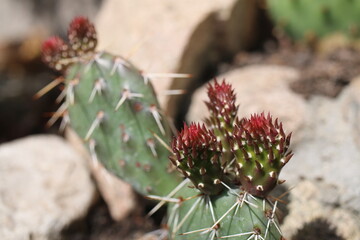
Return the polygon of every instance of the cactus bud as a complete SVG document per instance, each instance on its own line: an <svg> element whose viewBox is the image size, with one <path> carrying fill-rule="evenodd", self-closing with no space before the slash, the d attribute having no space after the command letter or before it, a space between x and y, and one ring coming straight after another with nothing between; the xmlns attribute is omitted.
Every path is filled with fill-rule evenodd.
<svg viewBox="0 0 360 240"><path fill-rule="evenodd" d="M77 52L78 55L87 52L91 51L90 52L95 50L97 43L97 38L95 28L94 26L87 18L83 17L75 17L70 24L68 31L68 37L70 45L73 50Z"/></svg>
<svg viewBox="0 0 360 240"><path fill-rule="evenodd" d="M222 159L222 164L227 165L233 158L233 157L230 151L230 140L233 130L234 123L237 115L238 107L235 103L236 101L236 96L232 87L231 84L225 82L224 79L221 84L215 79L214 83L208 85L208 91L207 93L209 101L205 102L206 105L210 113L210 117L205 120L207 125L214 130L215 135L219 138L222 143L224 153Z"/></svg>
<svg viewBox="0 0 360 240"><path fill-rule="evenodd" d="M58 71L62 71L67 65L67 63L61 60L69 57L69 47L61 38L57 37L51 37L45 41L42 45L42 57L44 62L50 67Z"/></svg>
<svg viewBox="0 0 360 240"><path fill-rule="evenodd" d="M236 117L238 108L235 104L236 99L236 95L235 95L231 85L227 83L223 80L221 84L215 80L214 85L208 84L208 92L209 102L205 102L208 109L213 117L221 118L215 124L220 124L231 125Z"/></svg>
<svg viewBox="0 0 360 240"><path fill-rule="evenodd" d="M261 197L265 197L277 184L279 174L283 166L289 161L292 156L292 153L288 151L291 135L292 134L286 135L283 129L282 124L276 119L274 123L269 113L266 118L264 113L252 115L249 119L238 120L235 127L232 148L237 160L236 171L236 175L241 183L243 188L248 192L253 195Z"/></svg>
<svg viewBox="0 0 360 240"><path fill-rule="evenodd" d="M221 192L223 188L221 184L222 179L224 176L223 169L220 162L222 146L217 140L213 132L209 130L203 125L193 123L188 126L184 123L184 127L177 137L172 140L172 148L175 155L169 158L172 162L180 171L183 175L191 180L196 188L198 188L203 193L209 195L215 195Z"/></svg>

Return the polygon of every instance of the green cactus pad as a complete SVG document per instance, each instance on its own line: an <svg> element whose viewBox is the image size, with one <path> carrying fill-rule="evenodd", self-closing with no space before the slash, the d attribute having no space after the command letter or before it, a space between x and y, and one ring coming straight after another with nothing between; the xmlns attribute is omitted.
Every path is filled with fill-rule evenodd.
<svg viewBox="0 0 360 240"><path fill-rule="evenodd" d="M166 195L178 184L179 180L175 175L169 173L168 164L169 151L163 144L170 142L172 135L167 121L162 115L152 86L148 79L141 74L131 63L124 59L107 53L97 53L95 50L97 42L96 32L94 26L87 18L77 17L70 24L68 31L68 43L57 37L53 37L44 42L42 47L43 59L48 65L58 71L62 71L65 79L65 88L61 96L66 96L66 101L56 114L62 114L66 124L70 122L72 127L83 140L88 147L92 158L95 163L101 162L110 172L128 182L139 192L145 195L151 194L156 195Z"/></svg>
<svg viewBox="0 0 360 240"><path fill-rule="evenodd" d="M277 25L285 30L289 35L295 39L303 39L309 36L322 37L334 33L340 32L350 37L360 37L360 1L354 0L272 0L268 0L268 8Z"/></svg>
<svg viewBox="0 0 360 240"><path fill-rule="evenodd" d="M219 196L209 196L203 195L196 189L185 187L176 195L180 199L179 203L170 204L168 208L169 214L170 240L202 240L225 239L244 240L251 239L278 240L283 239L278 228L279 224L275 218L276 206L270 204L267 200L246 195L237 188L224 191Z"/></svg>
<svg viewBox="0 0 360 240"><path fill-rule="evenodd" d="M136 68L124 59L105 53L93 54L89 59L75 64L68 69L66 76L67 105L71 124L80 137L88 144L93 158L102 162L109 171L133 185L136 190L143 194L153 194L166 195L177 183L177 178L167 172L169 151L156 140L154 133L165 142L169 142L171 134L168 126L161 116L158 103L151 84L144 82L144 78Z"/></svg>

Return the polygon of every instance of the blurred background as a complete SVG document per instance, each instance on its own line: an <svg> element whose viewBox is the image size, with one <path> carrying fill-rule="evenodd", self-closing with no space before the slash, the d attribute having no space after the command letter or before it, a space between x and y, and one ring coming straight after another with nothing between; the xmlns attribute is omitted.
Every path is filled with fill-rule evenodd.
<svg viewBox="0 0 360 240"><path fill-rule="evenodd" d="M112 176L91 167L86 157L74 149L80 148L69 131L65 134L59 131L60 121L48 127L47 122L60 105L56 100L61 92L61 87L56 87L38 100L34 95L59 75L45 66L41 59L41 43L51 35L66 36L68 23L76 16L85 16L95 23L99 40L98 49L121 55L133 62L139 69L153 76L152 81L162 107L178 128L185 121L202 121L206 116L204 101L206 94L205 83L215 78L228 80L235 88L242 117L255 112L270 112L281 120L293 136L294 159L284 171L284 178L289 180L287 187L295 187L289 195L284 209L283 228L288 239L360 239L360 137L360 86L359 69L360 1L319 0L315 3L310 0L212 0L182 1L170 0L0 0L0 186L0 239L157 239L145 233L160 228L162 213L149 220L144 217L152 204L133 193L127 185L115 179L103 181ZM74 179L66 177L67 167L62 168L54 159L62 163L69 158L68 167L77 166ZM173 96L165 94L169 90L184 89L186 94ZM188 78L177 78L168 73L189 74ZM60 203L58 198L64 194L67 200ZM40 206L28 213L34 204ZM296 210L301 204L302 213ZM58 190L66 189L65 193Z"/></svg>

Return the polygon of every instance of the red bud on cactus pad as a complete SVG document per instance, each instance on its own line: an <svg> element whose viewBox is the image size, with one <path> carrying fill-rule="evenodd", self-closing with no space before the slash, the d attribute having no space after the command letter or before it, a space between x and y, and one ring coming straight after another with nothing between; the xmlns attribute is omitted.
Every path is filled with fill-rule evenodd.
<svg viewBox="0 0 360 240"><path fill-rule="evenodd" d="M216 80L212 83L208 84L208 89L207 93L209 100L205 103L210 112L210 117L205 120L206 124L212 129L213 129L216 136L221 140L224 152L222 159L222 165L227 164L229 168L233 166L229 165L233 158L233 156L230 151L230 140L232 135L234 124L237 114L238 108L235 104L236 100L236 95L234 94L234 90L231 85L224 80L220 83Z"/></svg>
<svg viewBox="0 0 360 240"><path fill-rule="evenodd" d="M61 38L57 37L51 37L43 43L42 48L42 57L44 62L50 67L56 70L61 71L66 67L66 63L61 60L69 57L69 48L68 46Z"/></svg>
<svg viewBox="0 0 360 240"><path fill-rule="evenodd" d="M174 165L178 168L183 175L191 180L196 188L205 194L214 195L220 193L223 188L221 184L222 178L224 177L223 168L220 162L222 148L220 142L218 142L216 137L212 131L207 129L204 125L194 124L194 123L189 126L185 124L182 130L172 142L172 147L174 154L170 159Z"/></svg>
<svg viewBox="0 0 360 240"><path fill-rule="evenodd" d="M97 40L96 31L94 26L87 18L83 17L75 17L70 24L68 31L68 37L71 48L80 54L80 53L85 52L94 51L94 48L95 50L97 44Z"/></svg>
<svg viewBox="0 0 360 240"><path fill-rule="evenodd" d="M289 161L292 156L292 153L288 151L291 135L292 134L286 135L281 124L277 118L274 123L269 113L266 117L264 113L252 115L249 119L245 118L237 122L235 127L232 145L231 148L236 157L237 162L236 169L236 175L246 191L255 196L264 197L275 187L278 182L278 176L283 166Z"/></svg>
<svg viewBox="0 0 360 240"><path fill-rule="evenodd" d="M232 87L231 84L226 83L224 79L222 83L218 83L215 78L215 81L213 85L211 84L208 85L208 90L207 95L208 93L209 102L205 102L212 116L217 117L221 117L221 120L228 124L232 124L237 114L238 106L235 106L236 96Z"/></svg>
<svg viewBox="0 0 360 240"><path fill-rule="evenodd" d="M50 67L58 71L62 71L66 68L73 63L78 62L81 56L89 52L93 52L97 44L96 32L94 26L87 18L81 17L76 17L70 24L68 31L69 44L65 43L61 38L57 37L51 37L43 43L42 49L43 61Z"/></svg>

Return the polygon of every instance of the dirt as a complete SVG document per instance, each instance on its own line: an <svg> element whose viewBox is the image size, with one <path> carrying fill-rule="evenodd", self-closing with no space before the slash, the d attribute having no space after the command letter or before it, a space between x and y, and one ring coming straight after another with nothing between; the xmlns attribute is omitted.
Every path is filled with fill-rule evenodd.
<svg viewBox="0 0 360 240"><path fill-rule="evenodd" d="M60 239L55 240L131 240L138 239L150 232L160 229L161 219L164 217L165 209L163 209L153 217L147 219L146 215L151 209L152 203L144 199L140 196L138 196L137 203L138 208L137 208L126 218L122 221L117 222L112 219L110 215L109 210L104 200L100 198L88 212L87 216L72 223L62 232Z"/></svg>

